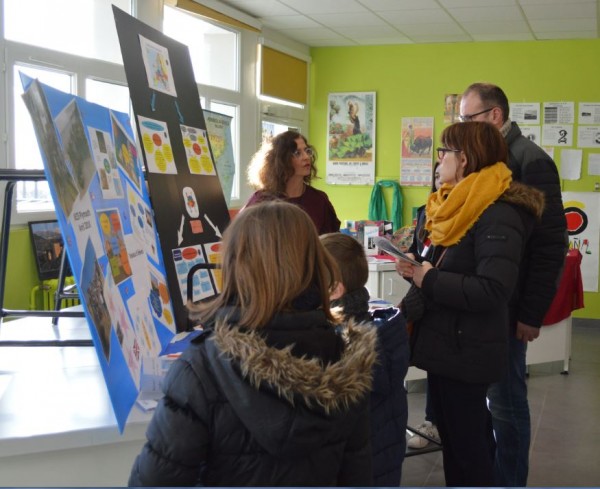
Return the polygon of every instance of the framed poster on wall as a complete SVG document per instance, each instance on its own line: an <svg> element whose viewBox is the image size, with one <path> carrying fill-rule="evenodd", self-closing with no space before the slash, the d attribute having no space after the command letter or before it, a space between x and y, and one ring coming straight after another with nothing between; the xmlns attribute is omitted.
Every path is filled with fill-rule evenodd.
<svg viewBox="0 0 600 489"><path fill-rule="evenodd" d="M348 93L330 93L328 99L327 175L326 180L328 184L374 185L375 167L375 132L376 110L376 92L350 92Z"/></svg>

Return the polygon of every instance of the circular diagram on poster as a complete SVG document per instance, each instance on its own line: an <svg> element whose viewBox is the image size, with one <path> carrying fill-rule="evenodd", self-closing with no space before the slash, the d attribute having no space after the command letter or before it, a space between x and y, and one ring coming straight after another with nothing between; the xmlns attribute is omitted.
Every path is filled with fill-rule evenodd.
<svg viewBox="0 0 600 489"><path fill-rule="evenodd" d="M587 228L588 222L587 214L581 209L577 207L568 207L564 209L567 222L567 229L569 236L576 235L581 233Z"/></svg>

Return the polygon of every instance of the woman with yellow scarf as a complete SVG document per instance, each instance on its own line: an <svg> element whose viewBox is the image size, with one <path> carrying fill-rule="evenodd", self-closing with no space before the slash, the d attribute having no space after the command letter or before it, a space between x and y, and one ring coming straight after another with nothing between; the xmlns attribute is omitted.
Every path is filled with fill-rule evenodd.
<svg viewBox="0 0 600 489"><path fill-rule="evenodd" d="M467 122L448 126L441 134L442 147L438 148L441 188L430 196L426 206L426 225L432 245L425 257L415 257L422 265L398 264L397 269L419 289L420 305L414 299L403 301L403 312L414 324L411 340L412 350L411 354L412 364L428 372L428 386L442 444L445 478L448 486L493 486L493 468L495 445L490 414L486 402L486 392L489 384L501 378L507 366L510 300L518 280L520 266L527 256L527 243L535 221L543 210L543 195L538 191L512 180L511 172L507 166L508 152L504 138L496 128L486 122Z"/></svg>

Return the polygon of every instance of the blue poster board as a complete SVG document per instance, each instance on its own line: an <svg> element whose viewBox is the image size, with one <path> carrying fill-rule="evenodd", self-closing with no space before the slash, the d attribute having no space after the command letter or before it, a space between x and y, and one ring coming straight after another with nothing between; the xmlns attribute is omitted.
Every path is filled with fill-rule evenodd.
<svg viewBox="0 0 600 489"><path fill-rule="evenodd" d="M22 75L25 102L30 113L42 155L44 167L69 259L109 393L120 431L124 428L129 412L139 396L158 395L158 381L163 373L159 356L176 332L175 318L153 214L137 148L127 114L113 111L70 94L59 91Z"/></svg>

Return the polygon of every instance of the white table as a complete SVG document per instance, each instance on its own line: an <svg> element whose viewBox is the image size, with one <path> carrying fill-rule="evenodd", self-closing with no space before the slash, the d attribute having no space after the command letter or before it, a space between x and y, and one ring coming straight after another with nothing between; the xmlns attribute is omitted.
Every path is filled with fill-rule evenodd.
<svg viewBox="0 0 600 489"><path fill-rule="evenodd" d="M145 431L151 416L134 407L122 435L119 432L95 349L91 347L0 347L0 485L5 486L126 486L133 459L140 451L145 439ZM30 317L2 323L0 329L0 340L49 339L80 339L91 338L85 318L61 318L57 326L51 325L51 318L36 318Z"/></svg>

